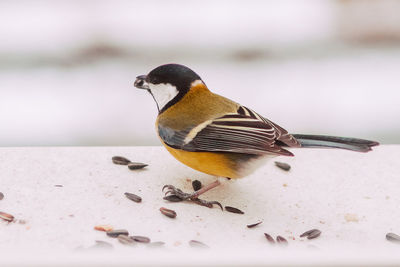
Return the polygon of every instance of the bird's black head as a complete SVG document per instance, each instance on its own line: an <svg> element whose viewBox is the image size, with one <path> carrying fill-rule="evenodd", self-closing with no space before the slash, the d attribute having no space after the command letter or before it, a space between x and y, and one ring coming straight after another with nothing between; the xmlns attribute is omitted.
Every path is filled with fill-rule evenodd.
<svg viewBox="0 0 400 267"><path fill-rule="evenodd" d="M162 65L152 70L149 74L138 76L135 82L135 87L148 90L152 95L157 104L160 113L167 109L181 99L190 89L194 85L203 82L197 74L186 66L177 64L165 64L167 65Z"/></svg>

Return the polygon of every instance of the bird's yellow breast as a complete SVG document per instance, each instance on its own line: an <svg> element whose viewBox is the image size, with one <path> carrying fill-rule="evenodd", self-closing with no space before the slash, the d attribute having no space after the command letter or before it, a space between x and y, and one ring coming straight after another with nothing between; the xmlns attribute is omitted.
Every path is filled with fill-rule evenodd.
<svg viewBox="0 0 400 267"><path fill-rule="evenodd" d="M234 160L224 153L204 152L191 152L173 148L163 143L167 150L178 160L184 164L194 169L204 173L220 177L233 178L241 178L239 167Z"/></svg>

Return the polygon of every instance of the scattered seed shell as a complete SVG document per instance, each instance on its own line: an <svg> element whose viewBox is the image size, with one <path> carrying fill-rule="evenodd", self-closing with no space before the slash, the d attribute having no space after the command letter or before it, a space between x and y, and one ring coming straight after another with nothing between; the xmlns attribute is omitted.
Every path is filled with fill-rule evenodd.
<svg viewBox="0 0 400 267"><path fill-rule="evenodd" d="M321 232L314 232L314 233L309 235L307 238L307 239L311 240L309 239L314 239L320 236Z"/></svg>
<svg viewBox="0 0 400 267"><path fill-rule="evenodd" d="M225 210L232 213L243 214L244 214L244 212L236 208L228 206L225 206Z"/></svg>
<svg viewBox="0 0 400 267"><path fill-rule="evenodd" d="M0 199L1 201L4 197L4 195L1 191L0 193Z"/></svg>
<svg viewBox="0 0 400 267"><path fill-rule="evenodd" d="M197 191L201 189L202 188L202 184L199 180L196 180L192 181L192 186L195 192L196 191Z"/></svg>
<svg viewBox="0 0 400 267"><path fill-rule="evenodd" d="M127 230L123 229L119 229L115 230L107 231L106 234L110 237L116 238L117 237L120 235L129 235L129 232Z"/></svg>
<svg viewBox="0 0 400 267"><path fill-rule="evenodd" d="M266 238L269 242L269 243L274 244L275 244L275 241L273 237L267 233L264 233L264 234Z"/></svg>
<svg viewBox="0 0 400 267"><path fill-rule="evenodd" d="M208 248L210 247L205 244L199 241L195 240L191 240L190 239L189 244L191 247L202 248Z"/></svg>
<svg viewBox="0 0 400 267"><path fill-rule="evenodd" d="M134 170L141 169L149 165L147 164L136 162L131 162L128 164L128 168L131 170Z"/></svg>
<svg viewBox="0 0 400 267"><path fill-rule="evenodd" d="M386 235L386 239L389 241L394 242L400 242L400 236L394 233L387 233Z"/></svg>
<svg viewBox="0 0 400 267"><path fill-rule="evenodd" d="M300 237L306 237L307 236L315 230L317 229L312 229L310 230L309 230L301 234Z"/></svg>
<svg viewBox="0 0 400 267"><path fill-rule="evenodd" d="M177 215L175 211L173 210L168 209L163 207L160 208L161 213L168 217L173 218L175 218Z"/></svg>
<svg viewBox="0 0 400 267"><path fill-rule="evenodd" d="M309 230L300 235L300 237L307 237L309 239L317 238L321 233L321 231L317 229L313 229Z"/></svg>
<svg viewBox="0 0 400 267"><path fill-rule="evenodd" d="M117 239L118 239L119 242L125 245L134 245L134 240L129 237L130 236L124 235L118 235Z"/></svg>
<svg viewBox="0 0 400 267"><path fill-rule="evenodd" d="M170 195L165 197L162 199L172 202L178 202L182 201L182 199L176 195Z"/></svg>
<svg viewBox="0 0 400 267"><path fill-rule="evenodd" d="M127 192L124 193L127 198L135 202L140 203L142 200L143 199L139 196L135 194Z"/></svg>
<svg viewBox="0 0 400 267"><path fill-rule="evenodd" d="M94 227L95 230L108 232L113 230L113 227L110 225L98 225Z"/></svg>
<svg viewBox="0 0 400 267"><path fill-rule="evenodd" d="M11 222L14 220L14 216L10 214L3 212L0 211L0 218L6 221Z"/></svg>
<svg viewBox="0 0 400 267"><path fill-rule="evenodd" d="M289 164L282 162L275 161L275 165L281 169L287 171L289 171L291 167Z"/></svg>
<svg viewBox="0 0 400 267"><path fill-rule="evenodd" d="M252 228L257 226L263 222L261 221L258 222L253 224L251 224L247 225L248 228Z"/></svg>
<svg viewBox="0 0 400 267"><path fill-rule="evenodd" d="M123 165L128 165L131 161L128 159L124 157L120 156L114 156L113 158L112 156L112 161L114 164Z"/></svg>
<svg viewBox="0 0 400 267"><path fill-rule="evenodd" d="M317 230L311 233L306 237L309 239L313 239L319 237L321 233L321 231L316 229Z"/></svg>
<svg viewBox="0 0 400 267"><path fill-rule="evenodd" d="M130 238L135 241L141 243L150 243L151 239L150 241L150 238L143 236L131 236Z"/></svg>
<svg viewBox="0 0 400 267"><path fill-rule="evenodd" d="M288 245L288 241L284 238L281 236L277 236L276 240L277 242L278 243L284 245Z"/></svg>

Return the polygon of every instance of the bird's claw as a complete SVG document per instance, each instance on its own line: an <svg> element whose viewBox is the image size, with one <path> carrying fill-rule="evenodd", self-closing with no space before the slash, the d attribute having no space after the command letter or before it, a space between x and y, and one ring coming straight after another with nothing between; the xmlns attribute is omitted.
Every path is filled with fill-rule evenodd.
<svg viewBox="0 0 400 267"><path fill-rule="evenodd" d="M173 185L164 185L162 189L162 192L164 192L165 188L167 188Z"/></svg>
<svg viewBox="0 0 400 267"><path fill-rule="evenodd" d="M164 199L169 201L176 202L182 201L185 200L191 201L199 205L205 206L211 208L214 206L212 205L218 205L223 211L223 208L221 204L217 201L209 201L203 200L198 198L197 192L190 193L186 193L172 185L164 185L162 189L163 193L166 188L169 189L165 192L165 196Z"/></svg>
<svg viewBox="0 0 400 267"><path fill-rule="evenodd" d="M168 196L166 195L173 193L171 192L173 191L169 190L165 192L164 196Z"/></svg>
<svg viewBox="0 0 400 267"><path fill-rule="evenodd" d="M186 200L192 198L195 194L196 193L188 194L190 193L186 193L179 189L171 185L166 185L163 187L163 191L164 191L166 187L169 190L165 192L165 196L169 195L168 194L177 196L178 197L182 199L182 200Z"/></svg>

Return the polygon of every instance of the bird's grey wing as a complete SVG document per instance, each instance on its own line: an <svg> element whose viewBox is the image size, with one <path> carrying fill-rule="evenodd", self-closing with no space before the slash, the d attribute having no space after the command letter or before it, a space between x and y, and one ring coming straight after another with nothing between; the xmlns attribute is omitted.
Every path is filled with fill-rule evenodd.
<svg viewBox="0 0 400 267"><path fill-rule="evenodd" d="M228 152L252 154L260 155L265 154L285 155L292 156L292 153L284 149L276 142L282 135L281 130L261 117L245 107L241 106L236 113L231 113L215 119L203 122L203 123L192 128L181 131L175 131L165 126L159 125L159 134L163 141L169 146L187 151L210 152Z"/></svg>
<svg viewBox="0 0 400 267"><path fill-rule="evenodd" d="M257 113L252 110L242 106L238 108L238 113L255 118L273 127L276 131L276 140L283 142L286 146L293 147L301 147L301 145L296 139L293 135L289 134L286 130L275 123L263 117Z"/></svg>

